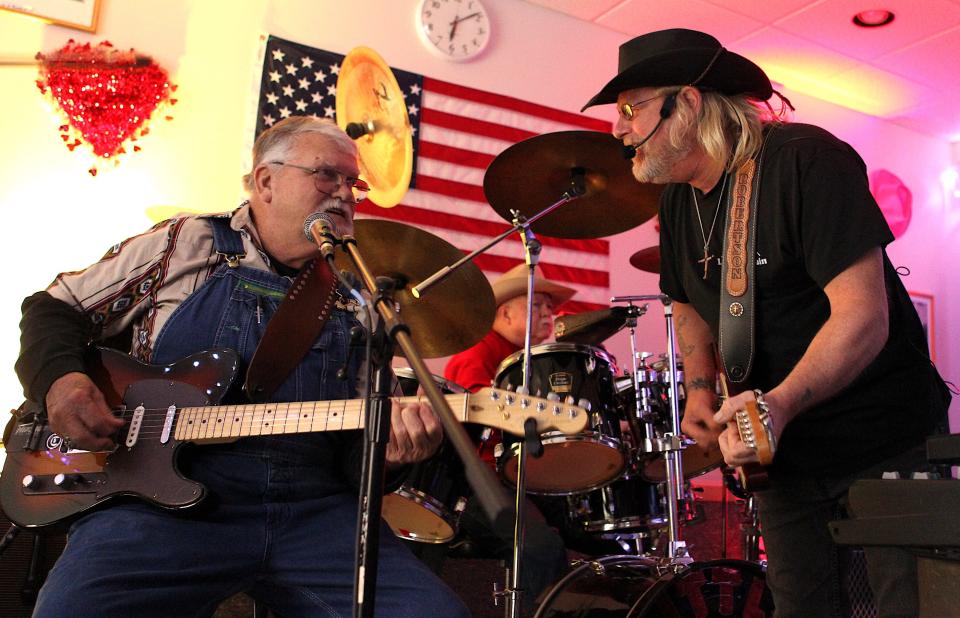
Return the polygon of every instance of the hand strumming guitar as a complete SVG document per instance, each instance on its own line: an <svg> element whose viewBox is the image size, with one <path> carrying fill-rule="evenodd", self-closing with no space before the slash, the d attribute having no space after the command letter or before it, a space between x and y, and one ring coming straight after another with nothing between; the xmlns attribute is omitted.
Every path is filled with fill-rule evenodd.
<svg viewBox="0 0 960 618"><path fill-rule="evenodd" d="M47 393L45 400L50 427L64 438L69 448L73 447L93 451L110 451L116 446L112 435L125 424L123 420L114 416L107 404L101 391L85 373L72 372L64 375L54 381Z"/></svg>

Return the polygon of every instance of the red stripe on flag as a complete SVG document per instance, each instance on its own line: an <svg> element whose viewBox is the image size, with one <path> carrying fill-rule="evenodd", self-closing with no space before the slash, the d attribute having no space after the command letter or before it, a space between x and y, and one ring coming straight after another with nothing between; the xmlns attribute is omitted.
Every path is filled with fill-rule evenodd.
<svg viewBox="0 0 960 618"><path fill-rule="evenodd" d="M569 300L555 309L558 313L562 312L566 315L570 315L609 308L609 305L605 305L596 303L584 302L573 300Z"/></svg>
<svg viewBox="0 0 960 618"><path fill-rule="evenodd" d="M449 113L427 108L421 110L421 125L430 124L453 130L464 132L515 143L536 136L534 132Z"/></svg>
<svg viewBox="0 0 960 618"><path fill-rule="evenodd" d="M486 204L487 201L484 193L482 187L476 185L422 175L418 174L416 178L416 190L424 191L461 199L466 199Z"/></svg>
<svg viewBox="0 0 960 618"><path fill-rule="evenodd" d="M537 104L502 95L482 91L460 85L450 83L424 76L423 81L424 90L453 97L470 100L475 102L507 109L576 126L580 126L585 129L603 132L607 133L611 131L611 122L592 118Z"/></svg>
<svg viewBox="0 0 960 618"><path fill-rule="evenodd" d="M599 287L609 287L609 274L605 272L542 262L538 267L539 274L545 278L560 282L587 285ZM522 259L486 254L477 255L473 260L483 271L503 273L521 263Z"/></svg>
<svg viewBox="0 0 960 618"><path fill-rule="evenodd" d="M358 205L357 213L420 225L426 225L461 232L465 232L493 238L507 230L509 226L505 223L497 223L449 213L400 204L390 209L383 209L370 200L365 200ZM539 239L544 246L561 248L606 256L609 252L609 242L601 239L564 239L548 236L540 236Z"/></svg>
<svg viewBox="0 0 960 618"><path fill-rule="evenodd" d="M419 145L419 151L418 156L485 170L494 160L496 156L434 143L420 140Z"/></svg>

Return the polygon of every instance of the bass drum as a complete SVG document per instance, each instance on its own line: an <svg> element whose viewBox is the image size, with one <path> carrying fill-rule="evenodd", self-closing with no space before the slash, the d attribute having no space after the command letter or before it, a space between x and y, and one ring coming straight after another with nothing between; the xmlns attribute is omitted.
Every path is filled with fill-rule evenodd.
<svg viewBox="0 0 960 618"><path fill-rule="evenodd" d="M401 487L392 493L383 496L382 516L397 537L420 543L436 544L450 542L458 532L459 518L472 492L466 479L463 465L451 444L445 440L432 458L411 465L409 473ZM394 368L402 396L416 395L420 384L411 368ZM433 376L441 391L446 394L461 394L467 392L462 387L439 376Z"/></svg>
<svg viewBox="0 0 960 618"><path fill-rule="evenodd" d="M737 560L721 560L689 564L675 573L670 572L660 575L656 560L633 556L609 556L593 561L582 563L553 586L543 597L533 618L709 618L732 617L764 618L773 615L774 606L771 593L766 586L763 567L755 563Z"/></svg>

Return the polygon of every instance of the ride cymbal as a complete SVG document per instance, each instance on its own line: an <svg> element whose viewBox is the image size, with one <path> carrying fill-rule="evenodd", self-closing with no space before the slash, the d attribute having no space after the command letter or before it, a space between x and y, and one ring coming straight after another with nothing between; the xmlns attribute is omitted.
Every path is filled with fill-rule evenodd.
<svg viewBox="0 0 960 618"><path fill-rule="evenodd" d="M536 136L512 145L495 158L487 170L484 179L484 191L488 201L497 213L510 223L514 219L511 210L517 210L527 219L561 199L574 182L581 184L584 194L535 222L531 227L537 233L563 238L598 238L620 233L638 226L656 215L662 186L637 183L632 174L630 161L624 158L622 144L611 135L592 131L564 131Z"/></svg>
<svg viewBox="0 0 960 618"><path fill-rule="evenodd" d="M394 297L399 306L399 317L409 328L414 343L423 358L440 358L468 349L486 335L492 327L496 309L492 287L478 267L470 261L417 298L412 295L411 288L439 270L464 257L462 252L441 238L412 226L386 220L358 219L354 223L357 246L373 277L388 276L398 281ZM359 274L350 259L344 252L337 252L336 267Z"/></svg>
<svg viewBox="0 0 960 618"><path fill-rule="evenodd" d="M372 186L368 197L380 207L390 208L398 204L408 190L412 173L413 157L412 131L403 94L392 71L375 51L366 47L357 47L349 52L342 62L336 88L336 116L338 125L354 138L358 147L362 177Z"/></svg>
<svg viewBox="0 0 960 618"><path fill-rule="evenodd" d="M629 259L631 265L640 270L652 273L660 273L660 250L659 246L652 246L640 250L634 253Z"/></svg>

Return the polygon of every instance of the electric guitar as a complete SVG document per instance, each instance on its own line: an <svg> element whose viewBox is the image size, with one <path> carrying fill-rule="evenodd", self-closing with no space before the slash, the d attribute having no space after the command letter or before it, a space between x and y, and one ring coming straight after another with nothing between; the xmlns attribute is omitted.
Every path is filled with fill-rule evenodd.
<svg viewBox="0 0 960 618"><path fill-rule="evenodd" d="M113 451L95 452L69 450L61 435L53 433L30 402L24 404L4 435L7 455L0 478L0 504L9 520L23 527L41 527L64 522L120 497L139 499L170 510L187 508L200 502L206 494L205 486L182 476L176 467L177 452L183 444L229 442L243 437L362 429L366 418L365 400L347 400L237 405L217 405L239 371L236 353L229 349L202 352L166 366L144 364L120 352L97 348L88 364L91 378L103 392L109 406L126 421L116 436L117 446ZM477 392L444 396L461 422L479 423L523 436L525 419L535 418L540 432L556 430L572 434L585 429L589 415L583 407L487 387ZM416 401L418 397L402 397L400 403Z"/></svg>

